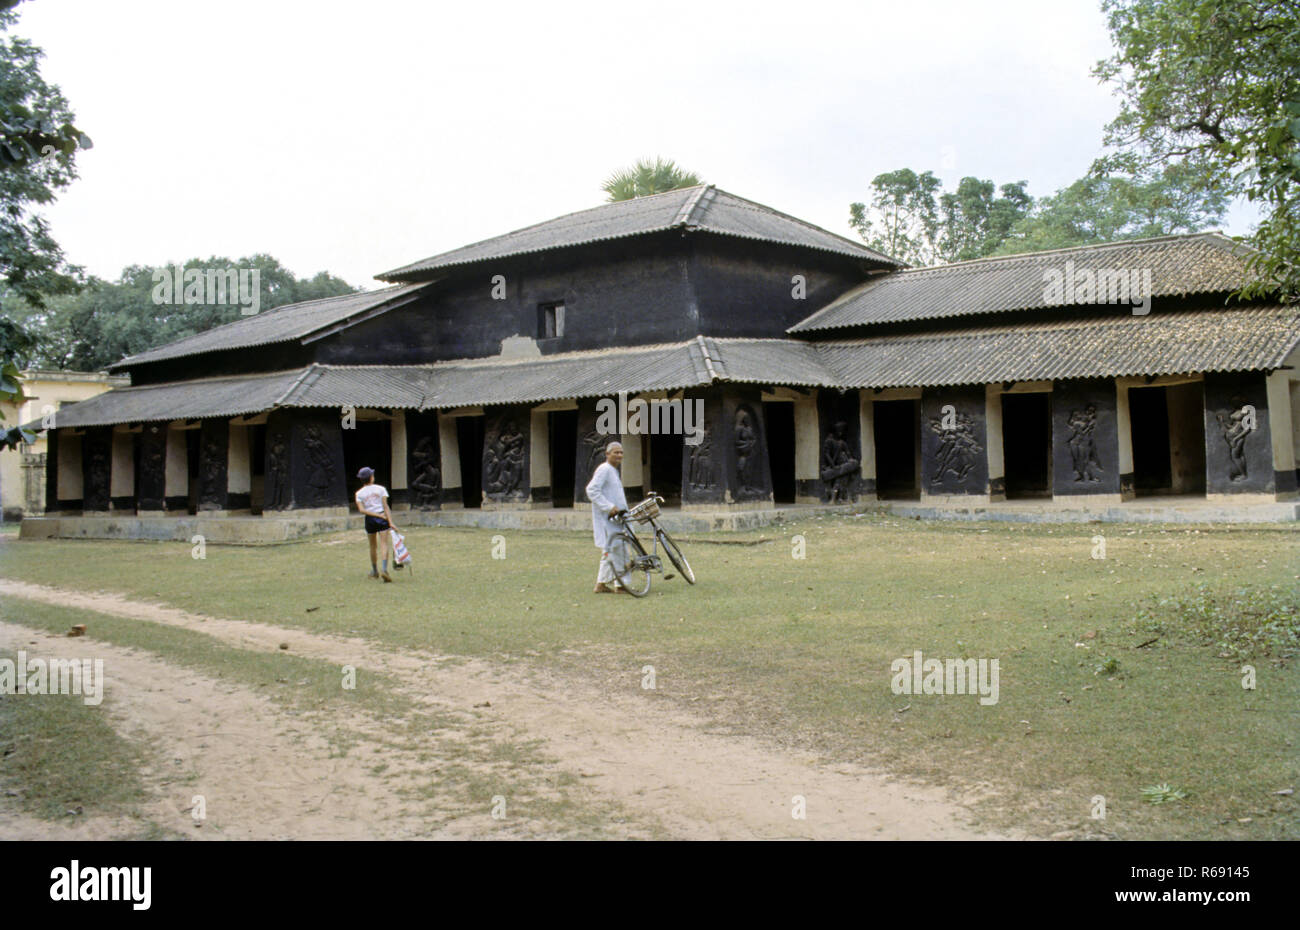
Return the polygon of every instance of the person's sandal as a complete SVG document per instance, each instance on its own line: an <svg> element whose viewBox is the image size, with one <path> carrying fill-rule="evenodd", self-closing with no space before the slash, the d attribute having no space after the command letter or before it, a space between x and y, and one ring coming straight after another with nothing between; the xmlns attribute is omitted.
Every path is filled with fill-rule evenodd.
<svg viewBox="0 0 1300 930"><path fill-rule="evenodd" d="M385 583L391 583L392 579L390 575L386 572L382 572L380 576Z"/></svg>

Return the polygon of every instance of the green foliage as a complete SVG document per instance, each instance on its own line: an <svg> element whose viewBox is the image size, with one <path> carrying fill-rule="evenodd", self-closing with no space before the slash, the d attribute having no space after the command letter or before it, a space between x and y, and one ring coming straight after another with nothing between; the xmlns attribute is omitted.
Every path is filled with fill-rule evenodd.
<svg viewBox="0 0 1300 930"><path fill-rule="evenodd" d="M1089 175L1048 197L1039 200L1030 214L1018 221L994 254L1009 254L1090 245L1131 238L1143 238L1201 231L1221 223L1230 199L1226 192L1218 188L1204 189L1183 165L1169 165L1162 169L1141 169L1130 175Z"/></svg>
<svg viewBox="0 0 1300 930"><path fill-rule="evenodd" d="M1176 788L1166 783L1144 787L1141 792L1143 800L1152 804L1162 804L1182 800L1188 797L1188 793L1182 789Z"/></svg>
<svg viewBox="0 0 1300 930"><path fill-rule="evenodd" d="M607 202L616 202L694 186L704 183L698 175L680 168L672 160L658 157L651 159L640 159L631 167L618 170L603 182L602 189L607 195Z"/></svg>
<svg viewBox="0 0 1300 930"><path fill-rule="evenodd" d="M850 205L850 224L872 248L912 265L923 265L980 258L993 253L1010 232L1013 225L1028 212L1033 202L1022 181L995 189L994 182L965 176L953 192L940 192L942 182L929 171L918 173L905 168L877 176L872 180L870 203L855 202Z"/></svg>
<svg viewBox="0 0 1300 930"><path fill-rule="evenodd" d="M28 364L54 368L88 371L100 370L126 357L241 318L241 308L236 301L219 304L154 303L155 272L164 272L170 277L176 264L158 267L137 265L126 268L115 283L92 277L80 293L52 299L44 308L14 301L11 312L29 327L34 343L25 355ZM280 305L356 292L348 283L323 271L310 278L299 279L270 255L259 254L235 260L216 256L182 263L180 267L211 269L237 268L260 271L261 311Z"/></svg>
<svg viewBox="0 0 1300 930"><path fill-rule="evenodd" d="M1231 590L1217 590L1202 582L1188 593L1153 599L1153 604L1140 610L1133 620L1146 629L1158 632L1183 632L1215 647L1220 655L1239 661L1260 657L1288 658L1300 652L1300 586L1243 587Z"/></svg>
<svg viewBox="0 0 1300 930"><path fill-rule="evenodd" d="M49 294L67 294L77 289L79 269L66 265L62 251L51 235L44 218L31 212L33 206L49 203L76 178L75 155L91 146L90 139L73 124L74 116L58 87L45 82L38 68L43 52L25 39L4 35L18 18L13 12L0 8L0 276L14 292L33 305L41 306Z"/></svg>
<svg viewBox="0 0 1300 930"><path fill-rule="evenodd" d="M1112 657L1107 657L1100 663L1095 666L1094 673L1096 675L1116 676L1120 670L1120 664L1118 660Z"/></svg>
<svg viewBox="0 0 1300 930"><path fill-rule="evenodd" d="M1248 297L1277 292L1290 299L1300 298L1300 8L1291 0L1102 0L1116 53L1096 66L1095 75L1113 84L1121 102L1120 113L1107 129L1106 141L1117 152L1098 166L1104 171L1124 160L1148 166L1178 165L1202 188L1244 195L1267 211L1252 240L1259 253L1252 264L1259 280L1245 290Z"/></svg>
<svg viewBox="0 0 1300 930"><path fill-rule="evenodd" d="M23 404L25 397L22 390L17 360L32 350L32 339L24 329L11 319L0 317L0 401L16 405ZM35 441L33 436L17 427L7 428L0 423L0 450L17 448L20 443Z"/></svg>

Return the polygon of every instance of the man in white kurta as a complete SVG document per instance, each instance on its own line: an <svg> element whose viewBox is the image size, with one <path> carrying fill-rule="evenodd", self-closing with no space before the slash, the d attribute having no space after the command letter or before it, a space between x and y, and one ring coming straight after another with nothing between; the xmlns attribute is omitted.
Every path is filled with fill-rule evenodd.
<svg viewBox="0 0 1300 930"><path fill-rule="evenodd" d="M612 518L628 507L618 468L623 460L624 451L620 443L615 440L606 446L606 462L597 467L585 491L592 505L594 540L596 547L602 551L594 593L613 593L619 586L610 560L611 546L618 546L615 537L623 527ZM617 557L622 558L621 550Z"/></svg>

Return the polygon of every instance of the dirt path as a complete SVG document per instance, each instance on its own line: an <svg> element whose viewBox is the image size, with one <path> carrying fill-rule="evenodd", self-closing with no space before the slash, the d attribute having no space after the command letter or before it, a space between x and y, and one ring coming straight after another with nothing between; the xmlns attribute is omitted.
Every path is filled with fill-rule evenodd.
<svg viewBox="0 0 1300 930"><path fill-rule="evenodd" d="M1000 838L972 830L965 822L965 809L938 789L909 785L852 765L828 766L744 737L705 733L705 721L631 687L622 694L543 670L530 672L478 660L377 647L372 641L205 616L98 592L95 595L0 579L0 594L201 631L236 647L263 651L277 650L282 642L296 654L391 674L428 706L459 711L490 703L485 713L503 729L544 740L544 750L558 765L630 811L658 821L670 835L688 839L818 838L818 839L973 839ZM144 709L162 729L176 726L176 718L193 712L194 702L210 709L204 729L261 734L257 716L270 711L242 697L213 705L193 701L182 712L174 700L157 700ZM281 812L276 828L291 831L292 836L382 835L345 833L360 825L330 825L323 806L331 800L319 792L326 779L333 783L333 775L308 776L312 804ZM266 742L249 742L238 757L271 767L267 777L293 787L287 772L277 772L274 747ZM241 772L213 772L212 782L225 788L224 777L240 785ZM133 659L168 669L173 678L189 681L197 676L171 669L159 660ZM352 787L368 798L377 817L384 803L357 783ZM791 817L797 795L806 805L806 820ZM399 823L374 829L400 831ZM173 686L166 698L180 698Z"/></svg>

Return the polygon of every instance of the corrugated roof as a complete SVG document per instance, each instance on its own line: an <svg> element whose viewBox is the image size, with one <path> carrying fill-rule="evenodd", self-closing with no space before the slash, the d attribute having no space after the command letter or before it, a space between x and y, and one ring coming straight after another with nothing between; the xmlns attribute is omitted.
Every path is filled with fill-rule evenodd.
<svg viewBox="0 0 1300 930"><path fill-rule="evenodd" d="M144 363L214 351L243 348L295 340L381 307L391 302L405 299L429 284L401 285L378 290L301 302L273 308L123 359L111 366L110 370L125 368Z"/></svg>
<svg viewBox="0 0 1300 930"><path fill-rule="evenodd" d="M894 265L900 263L859 243L707 184L693 187L602 205L560 217L446 252L378 275L379 280L402 281L437 269L677 229L700 231L809 248Z"/></svg>
<svg viewBox="0 0 1300 930"><path fill-rule="evenodd" d="M249 414L280 407L363 407L427 409L498 404L521 404L703 386L723 382L842 388L924 387L1004 382L1277 369L1300 343L1300 307L1251 306L1080 319L817 343L788 339L697 338L679 343L512 359L498 357L414 366L337 366L316 364L297 370L116 389L57 411L59 428Z"/></svg>
<svg viewBox="0 0 1300 930"><path fill-rule="evenodd" d="M1176 374L1210 371L1270 370L1277 368L1300 341L1300 307L1254 306L1206 311L1154 312L1147 316L1121 316L921 334L894 335L817 345L819 356L833 372L839 387L915 387L1079 378Z"/></svg>
<svg viewBox="0 0 1300 930"><path fill-rule="evenodd" d="M1163 297L1234 291L1251 280L1245 266L1250 252L1218 232L1136 240L978 260L922 269L909 269L882 276L852 290L789 329L790 334L886 323L936 319L1048 307L1046 272L1066 270L1066 262L1072 262L1075 271L1149 271L1152 297Z"/></svg>

